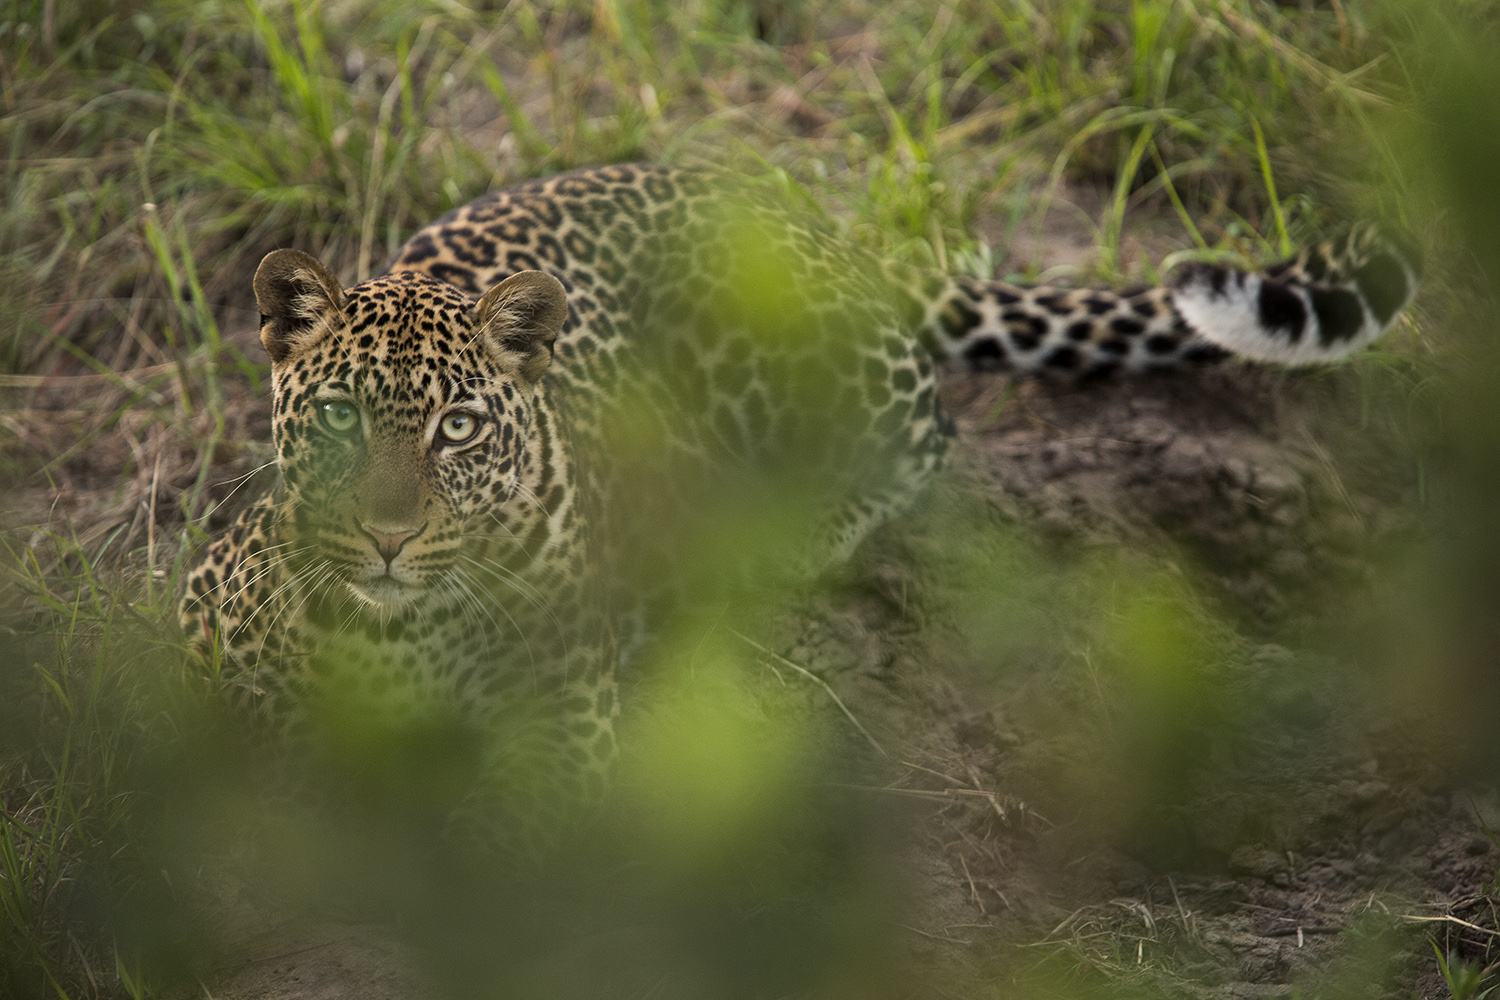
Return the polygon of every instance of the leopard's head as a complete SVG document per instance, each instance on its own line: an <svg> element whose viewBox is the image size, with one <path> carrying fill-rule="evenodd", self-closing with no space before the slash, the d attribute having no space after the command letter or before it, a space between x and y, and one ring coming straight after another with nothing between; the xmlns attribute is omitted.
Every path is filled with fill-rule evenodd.
<svg viewBox="0 0 1500 1000"><path fill-rule="evenodd" d="M283 249L264 258L253 280L261 317L261 339L273 363L273 430L282 482L285 556L321 583L345 585L364 602L390 610L404 606L436 587L459 557L466 530L493 515L517 490L522 454L535 416L536 394L567 312L564 290L557 279L537 271L516 273L474 301L453 287L419 273L401 272L373 279L345 291L316 258Z"/></svg>

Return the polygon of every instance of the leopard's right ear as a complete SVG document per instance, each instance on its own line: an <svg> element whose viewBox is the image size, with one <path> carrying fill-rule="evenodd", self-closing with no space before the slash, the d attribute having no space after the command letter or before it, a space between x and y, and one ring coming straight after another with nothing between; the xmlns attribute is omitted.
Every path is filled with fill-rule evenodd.
<svg viewBox="0 0 1500 1000"><path fill-rule="evenodd" d="M326 331L331 320L343 311L344 297L338 281L316 258L296 250L284 249L271 252L261 262L254 276L254 289L261 317L261 340L273 363L278 363L317 342Z"/></svg>
<svg viewBox="0 0 1500 1000"><path fill-rule="evenodd" d="M555 342L568 316L568 307L565 289L557 278L547 273L533 270L516 273L487 291L474 307L475 326L494 359L503 367L519 375L526 383L534 385L546 371L551 362Z"/></svg>

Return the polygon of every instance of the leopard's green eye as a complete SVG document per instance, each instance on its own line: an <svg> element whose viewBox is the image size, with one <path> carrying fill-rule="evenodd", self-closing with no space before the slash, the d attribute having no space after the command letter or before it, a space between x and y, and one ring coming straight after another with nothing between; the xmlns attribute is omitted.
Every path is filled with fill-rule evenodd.
<svg viewBox="0 0 1500 1000"><path fill-rule="evenodd" d="M325 428L338 435L347 435L359 427L359 409L352 404L344 401L329 401L321 404L318 411L320 419Z"/></svg>
<svg viewBox="0 0 1500 1000"><path fill-rule="evenodd" d="M472 414L464 412L454 412L445 416L439 426L439 434L445 442L454 444L466 441L473 437L479 427L479 418Z"/></svg>

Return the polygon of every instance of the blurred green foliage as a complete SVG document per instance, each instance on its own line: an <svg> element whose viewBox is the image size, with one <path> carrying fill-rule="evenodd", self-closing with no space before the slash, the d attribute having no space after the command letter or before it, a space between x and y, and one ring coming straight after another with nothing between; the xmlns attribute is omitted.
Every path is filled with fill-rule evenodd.
<svg viewBox="0 0 1500 1000"><path fill-rule="evenodd" d="M130 2L23 0L0 13L0 326L6 375L171 369L68 404L80 429L61 455L7 445L3 465L18 493L47 480L130 416L136 437L181 440L190 499L164 505L154 533L127 521L90 534L12 532L0 666L0 996L147 996L193 988L239 945L225 915L378 918L417 946L433 990L452 996L848 997L975 996L1159 997L1170 979L1131 978L1143 955L1116 933L950 973L911 960L902 918L914 895L899 864L912 817L872 791L891 776L832 708L729 631L777 621L775 607L735 606L721 622L683 621L640 668L619 783L607 814L535 869L508 872L444 829L474 771L472 742L439 719L393 736L354 712L326 719L329 755L288 787L254 731L213 709L212 688L165 628L178 553L190 545L232 399L258 392L248 274L267 249L291 245L318 255L350 280L367 277L414 228L492 186L574 165L646 156L770 167L846 221L852 236L907 259L1030 268L976 242L976 216L1041 227L1066 184L1103 186L1103 210L1088 222L1116 276L1126 215L1147 202L1181 209L1186 238L1230 252L1268 252L1349 207L1408 221L1431 250L1421 339L1362 363L1381 400L1404 396L1421 435L1428 499L1416 513L1422 545L1389 556L1390 578L1325 608L1327 641L1363 671L1317 675L1316 659L1246 667L1254 641L1165 557L1053 558L984 510L918 529L913 610L943 623L921 647L934 669L1004 693L1029 669L1061 671L1066 695L1036 718L1077 737L1057 759L1015 761L1010 788L1160 865L1211 863L1248 828L1271 839L1303 820L1283 767L1342 738L1314 688L1344 684L1409 729L1439 769L1494 778L1500 705L1500 532L1490 511L1500 486L1500 384L1494 303L1500 284L1500 61L1495 4L1313 3L1280 7L1255 0L959 0L946 4L608 0L555 4ZM698 538L708 568L749 550L779 559L804 544L794 498L721 516L722 535ZM1351 934L1350 960L1299 996L1373 996L1396 976L1400 934L1373 921ZM783 277L751 253L752 302L775 306ZM152 475L132 452L120 476ZM649 452L652 429L620 429Z"/></svg>

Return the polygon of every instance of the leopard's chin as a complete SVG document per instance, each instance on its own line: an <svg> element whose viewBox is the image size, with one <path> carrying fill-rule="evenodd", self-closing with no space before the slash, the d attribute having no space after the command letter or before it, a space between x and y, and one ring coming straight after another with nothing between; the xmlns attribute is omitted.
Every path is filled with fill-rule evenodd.
<svg viewBox="0 0 1500 1000"><path fill-rule="evenodd" d="M386 611L393 611L407 607L426 592L426 588L401 582L390 575L382 575L368 579L347 581L347 585L354 596L370 606Z"/></svg>

